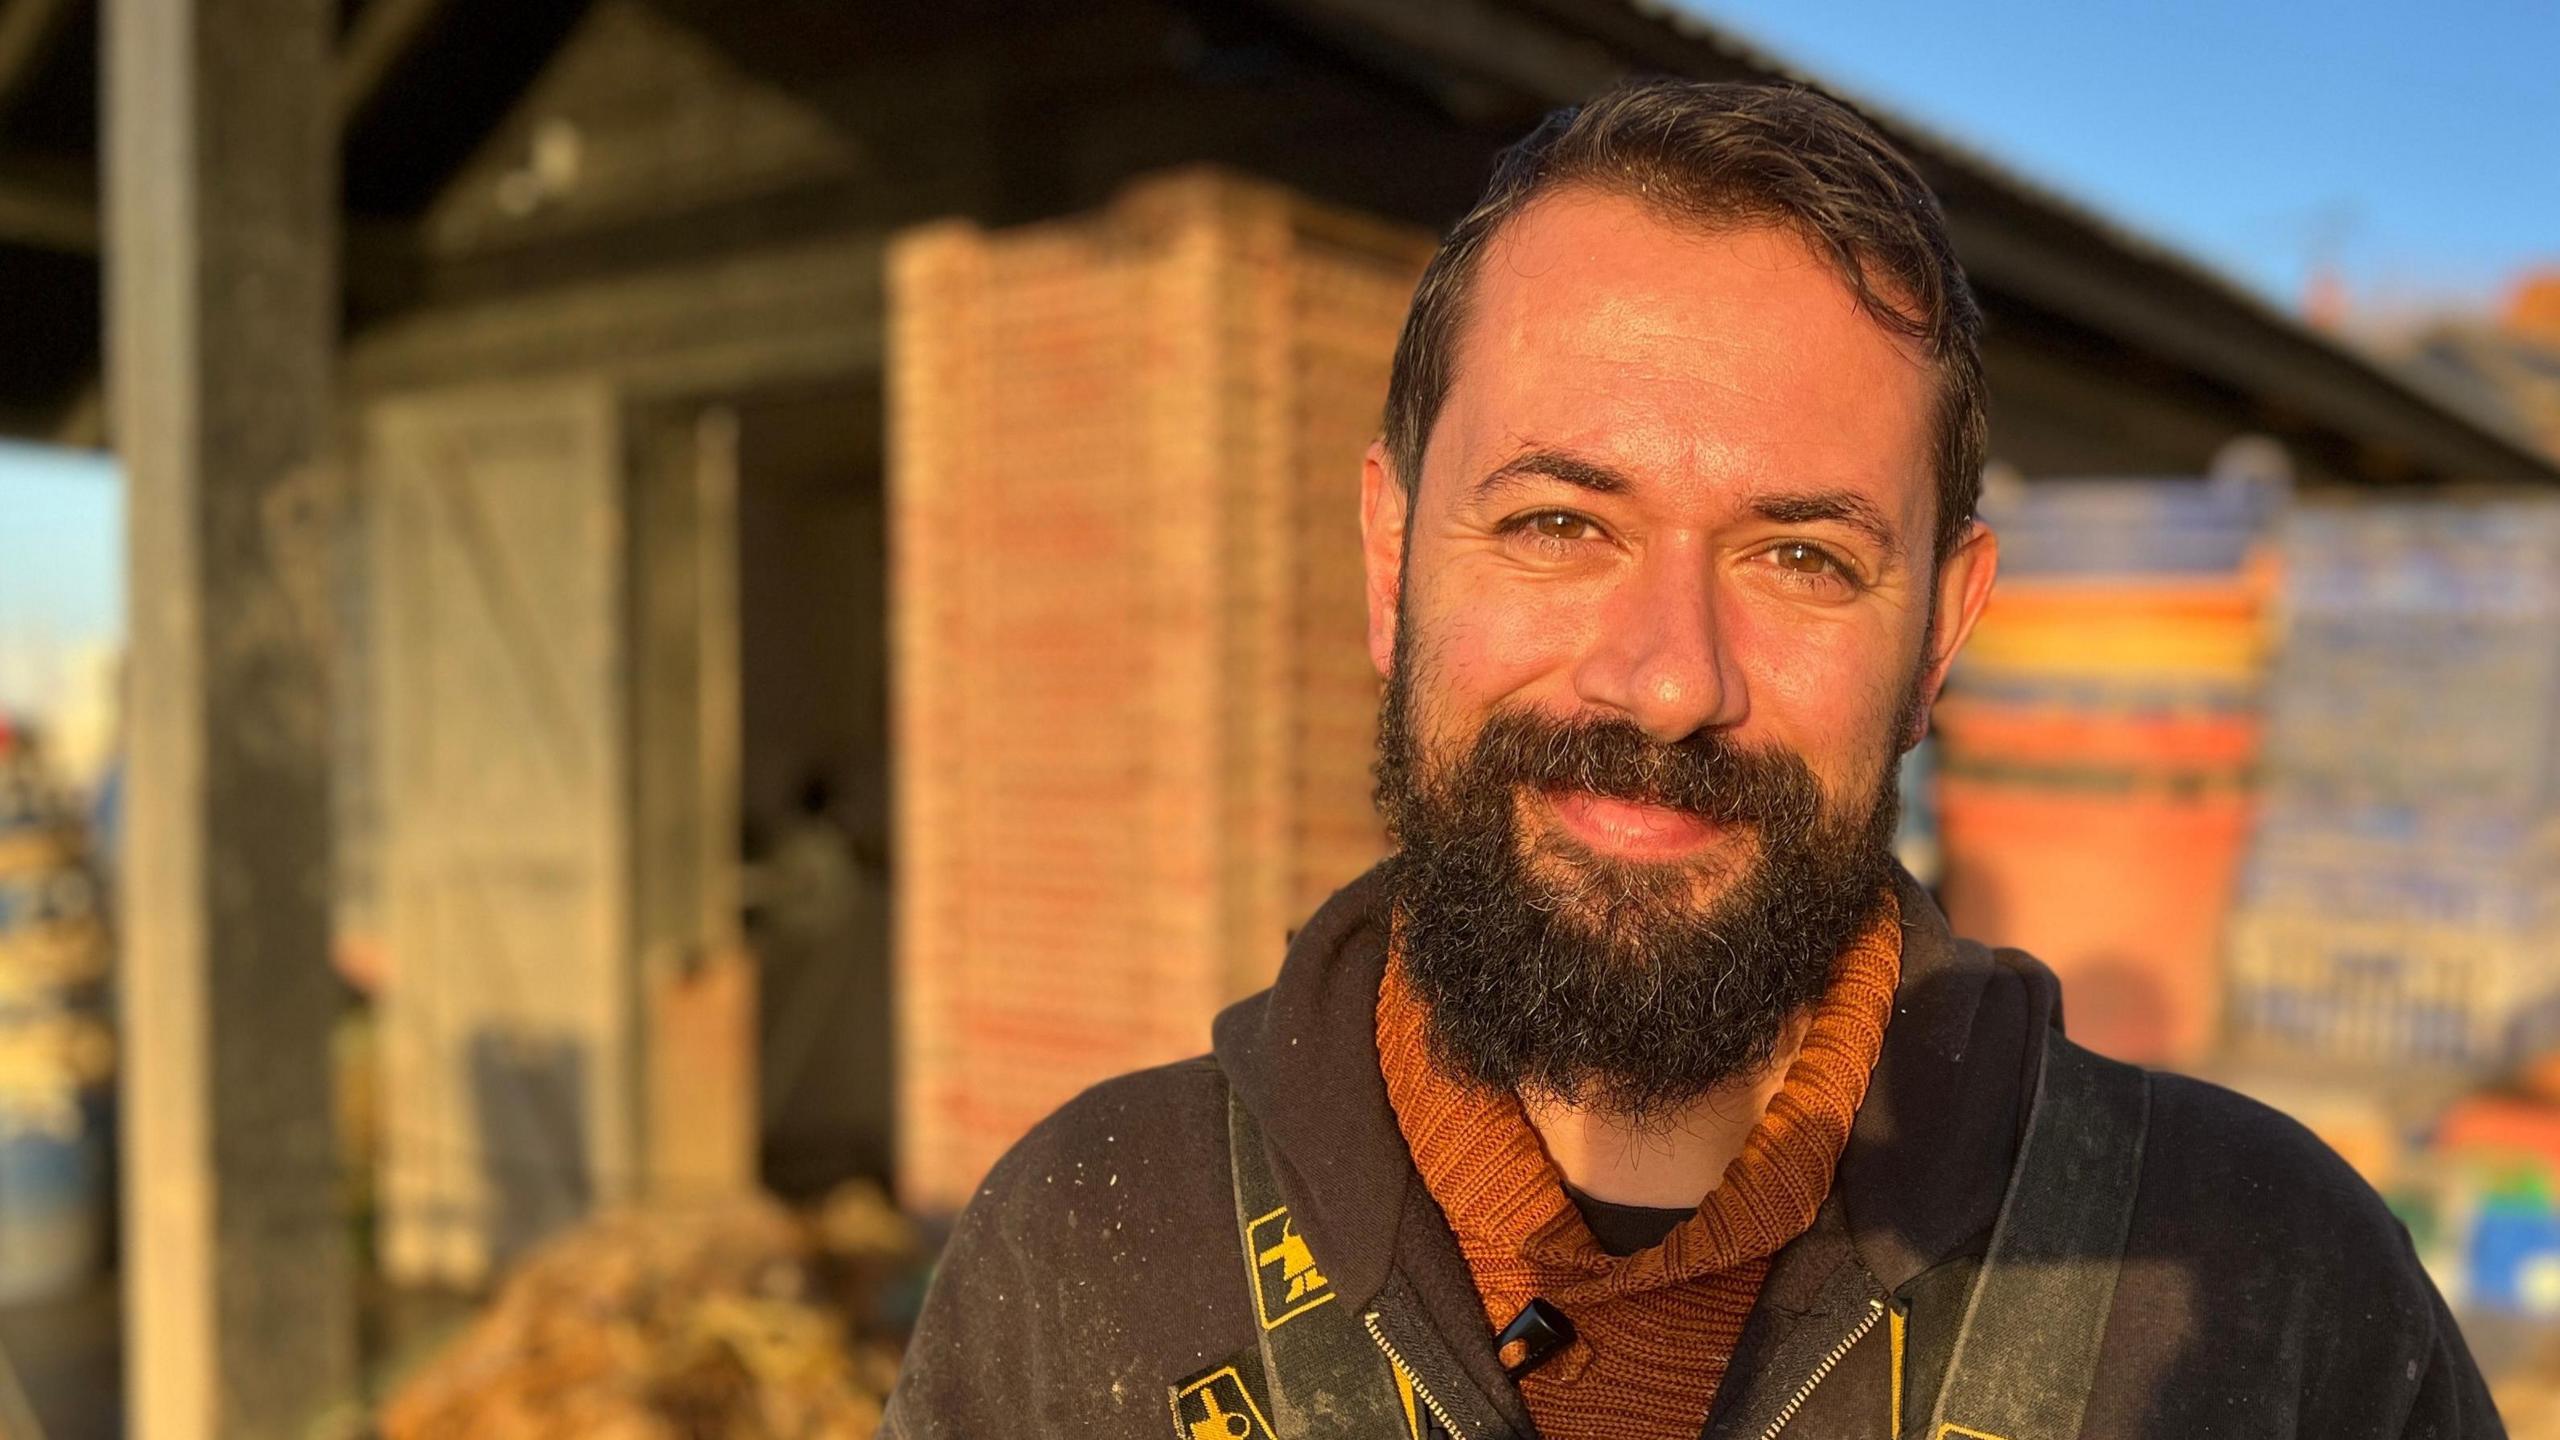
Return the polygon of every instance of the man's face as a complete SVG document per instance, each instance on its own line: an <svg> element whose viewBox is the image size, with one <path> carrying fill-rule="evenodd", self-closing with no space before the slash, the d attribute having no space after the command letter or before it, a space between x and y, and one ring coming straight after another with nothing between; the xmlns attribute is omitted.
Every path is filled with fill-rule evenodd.
<svg viewBox="0 0 2560 1440"><path fill-rule="evenodd" d="M1363 481L1371 654L1390 681L1380 793L1401 847L1398 893L1407 966L1432 1007L1441 1050L1483 1080L1639 1112L1675 1104L1766 1064L1783 1021L1819 995L1831 958L1873 911L1886 879L1894 770L1990 587L1995 548L1979 529L1942 565L1933 560L1935 375L1923 353L1863 312L1835 271L1790 232L1770 227L1709 232L1615 195L1571 189L1542 198L1505 227L1480 262L1449 392L1410 499L1373 448Z"/></svg>

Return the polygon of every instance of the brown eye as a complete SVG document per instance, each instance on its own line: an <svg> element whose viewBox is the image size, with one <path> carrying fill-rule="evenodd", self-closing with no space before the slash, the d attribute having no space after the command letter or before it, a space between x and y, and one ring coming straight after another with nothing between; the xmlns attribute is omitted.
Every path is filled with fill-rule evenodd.
<svg viewBox="0 0 2560 1440"><path fill-rule="evenodd" d="M1831 557L1819 548L1803 542L1787 542L1774 547L1771 554L1781 567L1801 574L1820 575L1837 568Z"/></svg>
<svg viewBox="0 0 2560 1440"><path fill-rule="evenodd" d="M1586 538L1591 532L1590 522L1569 512L1547 512L1530 517L1526 523L1527 532L1538 538L1559 541L1572 541Z"/></svg>

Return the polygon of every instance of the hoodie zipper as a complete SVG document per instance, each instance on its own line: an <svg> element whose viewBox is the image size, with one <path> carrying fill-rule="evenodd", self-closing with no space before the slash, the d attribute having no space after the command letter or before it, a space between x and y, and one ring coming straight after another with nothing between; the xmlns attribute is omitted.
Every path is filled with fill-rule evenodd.
<svg viewBox="0 0 2560 1440"><path fill-rule="evenodd" d="M1875 1326L1885 1313L1884 1302L1870 1298L1868 1312L1850 1332L1824 1357L1801 1387L1760 1435L1759 1440L1774 1440L1809 1398L1818 1386L1856 1344Z"/></svg>
<svg viewBox="0 0 2560 1440"><path fill-rule="evenodd" d="M1822 1382L1885 1314L1884 1302L1870 1298L1867 1312L1856 1325L1816 1366L1808 1378L1761 1434L1758 1440L1774 1440ZM1417 1398L1453 1440L1467 1440L1466 1434L1383 1332L1376 1311L1363 1313L1363 1322L1374 1342L1411 1386Z"/></svg>
<svg viewBox="0 0 2560 1440"><path fill-rule="evenodd" d="M1411 1387L1414 1393L1439 1426L1454 1440L1467 1440L1466 1433L1431 1393L1417 1374L1383 1332L1375 1310L1363 1313L1363 1322L1375 1343Z"/></svg>

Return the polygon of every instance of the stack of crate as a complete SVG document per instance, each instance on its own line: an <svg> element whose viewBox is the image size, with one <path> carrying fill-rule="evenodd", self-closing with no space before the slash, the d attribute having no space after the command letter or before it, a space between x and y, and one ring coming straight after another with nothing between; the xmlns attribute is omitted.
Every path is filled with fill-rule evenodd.
<svg viewBox="0 0 2560 1440"><path fill-rule="evenodd" d="M1143 184L1101 214L994 233L955 223L903 236L891 259L891 484L899 852L896 955L901 1199L925 1212L959 1205L1005 1148L1048 1111L1105 1076L1203 1051L1218 1007L1269 982L1291 928L1384 850L1369 799L1377 684L1366 650L1356 514L1361 453L1378 429L1388 364L1430 237L1338 214L1263 185L1196 172Z"/></svg>
<svg viewBox="0 0 2560 1440"><path fill-rule="evenodd" d="M2254 1047L2353 1061L2416 1062L2485 1072L2530 1059L2560 1038L2560 679L2560 502L2515 500L2306 507L2285 533L2291 623L2272 695L2268 816L2248 869L2231 961L2231 1005L2237 1036Z"/></svg>
<svg viewBox="0 0 2560 1440"><path fill-rule="evenodd" d="M2270 579L2265 533L2287 494L2282 476L2260 467L2201 478L2123 479L1993 484L1982 513L2001 538L2001 579L1932 719L1941 742L1937 783L1947 911L1961 934L2032 949L2064 979L2074 1036L2104 1052L2141 1061L2192 1062L2212 1044L2218 1020L2222 932L2252 816Z"/></svg>
<svg viewBox="0 0 2560 1440"><path fill-rule="evenodd" d="M108 1252L112 1088L115 1050L108 991L111 954L105 909L77 827L36 752L0 721L0 1305L64 1294L91 1279Z"/></svg>

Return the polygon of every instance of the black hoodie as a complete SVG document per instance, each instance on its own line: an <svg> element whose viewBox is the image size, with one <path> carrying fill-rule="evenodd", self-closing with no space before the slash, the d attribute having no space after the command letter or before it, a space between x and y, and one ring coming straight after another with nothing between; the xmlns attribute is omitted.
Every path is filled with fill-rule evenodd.
<svg viewBox="0 0 2560 1440"><path fill-rule="evenodd" d="M1168 1388L1255 1343L1255 1313L1241 1262L1228 1154L1229 1087L1261 1125L1278 1184L1321 1268L1471 1440L1536 1435L1516 1387L1506 1378L1455 1239L1412 1165L1389 1106L1375 1051L1374 1009L1385 960L1385 905L1375 872L1336 895L1292 941L1276 985L1217 1018L1214 1054L1099 1084L1041 1124L997 1165L960 1218L933 1283L882 1433L916 1440L1045 1435L1163 1440L1175 1434ZM2368 1186L2306 1130L2270 1109L2201 1081L2155 1076L2140 1190L2083 1427L2084 1437L2494 1437L2504 1432L2463 1342L2398 1224ZM1898 1407L1906 1436L1923 1432L1967 1286L1990 1236L2060 994L2051 973L2027 956L1955 940L1928 896L1905 880L1902 981L1876 1072L1817 1222L1777 1255L1706 1424L1706 1440L1885 1436Z"/></svg>

